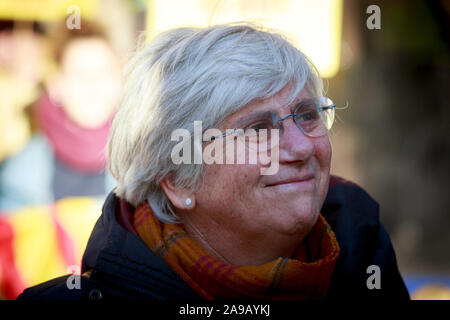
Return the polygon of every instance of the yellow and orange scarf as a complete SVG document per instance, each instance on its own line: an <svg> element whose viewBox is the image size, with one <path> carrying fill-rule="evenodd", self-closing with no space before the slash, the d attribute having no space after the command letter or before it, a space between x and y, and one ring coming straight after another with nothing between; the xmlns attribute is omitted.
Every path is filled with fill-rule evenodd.
<svg viewBox="0 0 450 320"><path fill-rule="evenodd" d="M206 299L301 299L320 299L325 297L339 252L339 246L332 230L324 218L320 214L318 221L309 234L297 250L293 258L279 258L260 266L234 266L225 263L207 253L186 231L182 224L163 224L153 214L151 207L146 203L136 209L134 217L134 227L140 237L152 251L161 257L197 294Z"/></svg>

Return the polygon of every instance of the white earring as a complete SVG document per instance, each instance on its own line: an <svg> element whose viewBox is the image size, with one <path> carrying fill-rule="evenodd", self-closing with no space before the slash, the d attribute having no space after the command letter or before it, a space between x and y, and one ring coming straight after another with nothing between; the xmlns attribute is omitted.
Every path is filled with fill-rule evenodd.
<svg viewBox="0 0 450 320"><path fill-rule="evenodd" d="M193 201L189 198L186 198L185 202L187 206L190 206L192 202Z"/></svg>

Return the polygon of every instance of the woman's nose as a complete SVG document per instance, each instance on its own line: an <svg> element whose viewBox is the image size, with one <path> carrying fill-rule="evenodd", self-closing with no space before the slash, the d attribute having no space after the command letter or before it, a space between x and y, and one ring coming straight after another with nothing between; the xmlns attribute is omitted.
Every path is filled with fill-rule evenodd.
<svg viewBox="0 0 450 320"><path fill-rule="evenodd" d="M282 124L282 130L280 138L280 144L279 156L280 162L286 162L305 161L311 157L314 153L314 139L304 134L300 128L295 124L292 117L288 117L290 118L284 120Z"/></svg>

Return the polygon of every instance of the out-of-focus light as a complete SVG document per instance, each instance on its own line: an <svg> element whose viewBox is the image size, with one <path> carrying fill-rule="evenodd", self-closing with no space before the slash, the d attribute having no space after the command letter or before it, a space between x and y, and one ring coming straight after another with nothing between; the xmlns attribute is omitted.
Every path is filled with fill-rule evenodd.
<svg viewBox="0 0 450 320"><path fill-rule="evenodd" d="M89 19L95 16L98 4L98 0L0 0L0 18L3 19L26 20L49 20L47 21L58 20L71 14L66 11L72 6L76 6L80 9L81 17Z"/></svg>
<svg viewBox="0 0 450 320"><path fill-rule="evenodd" d="M182 26L190 26L201 27L223 23L241 21L250 21L271 28L279 30L284 34L301 50L311 59L318 69L322 77L332 77L338 72L340 59L342 23L342 14L343 0L232 0L228 1L212 0L154 0L149 2L147 21L148 30L153 32L149 35L165 30Z"/></svg>

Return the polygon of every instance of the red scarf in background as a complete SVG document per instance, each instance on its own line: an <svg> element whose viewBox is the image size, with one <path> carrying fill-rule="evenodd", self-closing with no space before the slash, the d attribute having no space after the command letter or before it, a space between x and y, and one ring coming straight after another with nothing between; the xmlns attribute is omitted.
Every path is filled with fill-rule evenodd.
<svg viewBox="0 0 450 320"><path fill-rule="evenodd" d="M195 241L188 235L182 224L163 224L153 214L151 207L146 203L136 208L133 225L138 234L148 247L165 261L169 267L182 277L184 281L202 297L206 299L226 298L233 299L320 299L325 297L339 252L339 246L332 230L324 218L320 215L316 224L300 246L292 259L281 257L275 260L259 266L235 266L226 264L209 254ZM311 256L311 262L306 258Z"/></svg>
<svg viewBox="0 0 450 320"><path fill-rule="evenodd" d="M108 137L112 119L101 127L93 129L82 127L70 120L62 107L54 105L46 92L44 93L38 103L36 111L37 120L41 129L49 141L54 151L57 158L68 166L81 172L90 173L103 171L106 166L106 160L105 149Z"/></svg>

